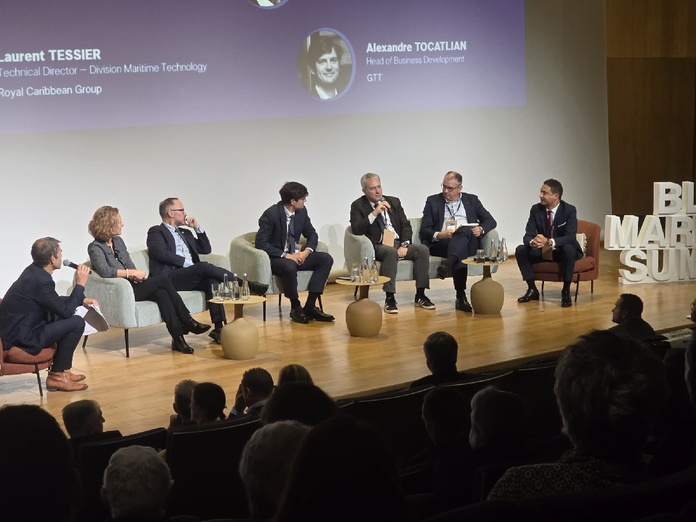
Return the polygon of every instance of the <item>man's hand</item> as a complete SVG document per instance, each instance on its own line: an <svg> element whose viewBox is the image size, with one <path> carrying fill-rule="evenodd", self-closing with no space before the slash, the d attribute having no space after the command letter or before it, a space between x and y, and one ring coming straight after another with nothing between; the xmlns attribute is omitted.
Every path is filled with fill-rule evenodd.
<svg viewBox="0 0 696 522"><path fill-rule="evenodd" d="M100 308L100 306L97 300L92 298L85 298L83 301L83 306L88 307L93 305L94 306L98 308Z"/></svg>
<svg viewBox="0 0 696 522"><path fill-rule="evenodd" d="M403 259L406 255L408 251L408 248L404 246L402 246L397 249L398 258Z"/></svg>
<svg viewBox="0 0 696 522"><path fill-rule="evenodd" d="M199 227L200 225L199 221L195 217L191 216L187 216L186 222L187 226L194 228L194 229Z"/></svg>
<svg viewBox="0 0 696 522"><path fill-rule="evenodd" d="M129 269L128 272L129 278L137 282L141 282L147 279L147 274L145 271L136 269Z"/></svg>
<svg viewBox="0 0 696 522"><path fill-rule="evenodd" d="M391 205L387 202L389 201L383 200L385 201L381 201L377 202L373 211L373 215L378 216L385 210L391 209Z"/></svg>
<svg viewBox="0 0 696 522"><path fill-rule="evenodd" d="M472 234L477 238L481 236L483 232L483 229L479 226L475 226L477 227L472 227Z"/></svg>
<svg viewBox="0 0 696 522"><path fill-rule="evenodd" d="M76 279L76 284L80 285L84 287L88 279L90 271L88 267L83 264L79 264L76 270L76 274L75 281Z"/></svg>
<svg viewBox="0 0 696 522"><path fill-rule="evenodd" d="M445 231L441 231L437 233L437 238L438 240L447 239L451 238L454 232L454 228L448 227Z"/></svg>
<svg viewBox="0 0 696 522"><path fill-rule="evenodd" d="M243 393L242 385L241 382L235 395L235 402L233 408L237 411L238 415L242 415L246 407L246 404Z"/></svg>
<svg viewBox="0 0 696 522"><path fill-rule="evenodd" d="M543 247L546 243L547 242L547 238L541 234L537 234L532 241L531 246L538 249Z"/></svg>
<svg viewBox="0 0 696 522"><path fill-rule="evenodd" d="M286 258L294 261L297 265L301 265L304 262L311 252L311 250L306 249L300 252L292 253L287 253Z"/></svg>

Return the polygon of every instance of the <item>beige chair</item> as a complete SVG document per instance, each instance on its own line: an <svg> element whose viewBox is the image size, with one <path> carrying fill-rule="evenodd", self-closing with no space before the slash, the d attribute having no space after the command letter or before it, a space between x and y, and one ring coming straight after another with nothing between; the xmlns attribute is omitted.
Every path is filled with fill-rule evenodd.
<svg viewBox="0 0 696 522"><path fill-rule="evenodd" d="M157 304L152 301L142 301L136 302L131 285L125 278L102 278L92 271L86 284L85 295L98 300L102 312L110 327L124 328L124 336L126 352L126 357L129 357L129 329L150 326L163 322ZM207 310L207 302L205 294L200 291L180 291L179 295L192 315ZM149 272L149 257L147 249L131 252L130 256L137 269ZM223 255L209 254L200 256L201 261L205 261L229 270L229 259ZM83 341L83 349L87 344L87 335ZM89 261L84 264L90 265Z"/></svg>
<svg viewBox="0 0 696 522"><path fill-rule="evenodd" d="M352 234L350 225L345 229L344 238L344 254L346 266L350 272L353 262L361 263L367 257L370 262L375 255L373 243L365 236ZM413 271L413 261L403 260L398 262L396 280L414 280ZM437 268L447 263L445 258L430 256L429 265L429 276L432 280L437 277ZM413 231L412 243L421 244L419 233L421 225L421 218L409 218ZM498 239L498 234L495 229L488 232L484 237L482 243L482 247L487 254L492 241ZM468 275L483 275L483 266L468 266ZM493 272L497 271L497 265L490 270ZM377 262L378 266L381 271L381 263Z"/></svg>
<svg viewBox="0 0 696 522"><path fill-rule="evenodd" d="M229 253L229 263L232 271L238 275L246 273L249 280L268 285L268 294L278 294L278 304L280 309L282 302L283 289L280 277L272 275L270 258L266 252L255 247L256 232L250 232L235 238L231 241ZM298 285L298 291L306 291L313 271L299 271L297 275ZM316 250L318 252L328 252L328 246L319 240ZM263 320L266 321L266 302L263 306ZM323 306L320 295L319 300L319 307L323 312ZM306 240L303 236L300 241L303 246Z"/></svg>

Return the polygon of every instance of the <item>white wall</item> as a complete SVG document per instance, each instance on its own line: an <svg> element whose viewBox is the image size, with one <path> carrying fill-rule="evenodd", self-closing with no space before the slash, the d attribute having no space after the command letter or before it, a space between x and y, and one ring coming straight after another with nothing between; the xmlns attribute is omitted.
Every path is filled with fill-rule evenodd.
<svg viewBox="0 0 696 522"><path fill-rule="evenodd" d="M359 178L365 171L380 173L386 194L399 195L409 216L419 215L427 195L437 192L445 171L456 170L464 175L464 191L476 193L498 221L498 229L511 249L520 241L530 206L536 202L541 181L552 176L564 183L565 199L578 207L579 218L601 223L610 211L603 0L527 0L526 9L527 105L519 107L377 114L86 131L53 134L0 136L0 196L5 224L1 235L0 296L31 261L28 250L36 238L51 235L63 241L64 256L78 263L86 259L87 223L96 208L105 204L119 206L126 226L123 236L130 250L144 247L147 227L158 223L157 203L166 196L181 197L188 213L199 218L211 237L215 253L227 253L231 238L256 228L261 211L278 200L278 190L285 180L297 180L308 186L310 196L307 207L322 240L329 244L337 265L343 265L342 244L351 201L360 195ZM72 270L56 271L59 290L66 289L72 277Z"/></svg>

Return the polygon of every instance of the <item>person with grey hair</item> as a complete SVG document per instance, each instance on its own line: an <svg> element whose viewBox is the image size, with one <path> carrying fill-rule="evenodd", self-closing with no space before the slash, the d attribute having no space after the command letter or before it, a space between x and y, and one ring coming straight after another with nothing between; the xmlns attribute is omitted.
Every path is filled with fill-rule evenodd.
<svg viewBox="0 0 696 522"><path fill-rule="evenodd" d="M35 241L31 247L32 264L27 267L9 289L0 303L0 338L5 349L17 346L31 355L37 355L45 348L55 344L56 350L46 381L46 388L50 391L78 391L87 389L87 385L81 382L86 376L71 372L74 351L84 331L85 322L83 318L74 313L79 306L98 305L97 299L85 297L85 285L89 275L89 268L81 264L76 268L75 283L70 296L58 296L52 276L54 271L62 267L62 250L57 238L45 237Z"/></svg>
<svg viewBox="0 0 696 522"><path fill-rule="evenodd" d="M176 384L174 391L174 398L173 409L175 413L170 416L170 423L168 428L169 432L174 427L190 424L192 423L191 408L191 403L192 393L198 382L189 379L185 379Z"/></svg>
<svg viewBox="0 0 696 522"><path fill-rule="evenodd" d="M108 503L113 520L125 519L132 520L160 520L164 518L166 511L166 506L172 483L169 467L153 448L135 445L117 450L112 456L104 473L103 484L101 492L103 500Z"/></svg>
<svg viewBox="0 0 696 522"><path fill-rule="evenodd" d="M399 199L393 196L384 196L380 176L373 173L366 173L360 179L363 195L351 204L350 213L351 230L353 234L366 236L373 245L376 259L381 262L380 274L390 279L382 286L386 296L384 311L391 314L399 313L395 297L398 260L405 259L413 262L413 274L416 284L415 306L429 310L434 310L435 306L424 293L429 287L429 250L425 245L413 243L413 230Z"/></svg>
<svg viewBox="0 0 696 522"><path fill-rule="evenodd" d="M649 433L662 408L669 390L662 361L648 348L634 340L605 331L594 331L580 337L565 349L557 366L554 390L563 421L564 431L575 447L554 463L514 467L508 470L493 488L488 498L494 500L512 500L598 489L637 481L648 477L641 453Z"/></svg>
<svg viewBox="0 0 696 522"><path fill-rule="evenodd" d="M298 449L306 433L310 431L310 427L295 421L287 421L275 422L262 427L255 432L245 446L240 459L239 471L248 499L250 515L255 518L265 518L270 519L274 516L278 500L286 484L287 478Z"/></svg>
<svg viewBox="0 0 696 522"><path fill-rule="evenodd" d="M84 399L73 402L65 406L62 411L62 417L65 428L71 438L82 437L97 434L103 432L103 426L105 421L100 407L97 401Z"/></svg>

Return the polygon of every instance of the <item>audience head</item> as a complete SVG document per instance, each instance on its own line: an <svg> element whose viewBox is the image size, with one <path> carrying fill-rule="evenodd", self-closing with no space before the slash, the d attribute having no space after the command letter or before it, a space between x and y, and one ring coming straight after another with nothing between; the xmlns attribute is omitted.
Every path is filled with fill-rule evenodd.
<svg viewBox="0 0 696 522"><path fill-rule="evenodd" d="M593 331L580 337L565 349L558 363L554 390L564 423L564 430L574 445L587 455L614 462L633 463L638 457L654 421L662 406L667 394L665 371L662 362L651 350L630 338L618 336L610 331Z"/></svg>
<svg viewBox="0 0 696 522"><path fill-rule="evenodd" d="M0 446L3 450L1 470L5 478L0 489L0 502L3 521L17 520L32 522L52 522L73 520L79 504L80 492L79 476L74 468L71 445L57 421L43 409L34 405L8 405L0 408Z"/></svg>
<svg viewBox="0 0 696 522"><path fill-rule="evenodd" d="M449 439L465 435L469 426L469 405L466 399L455 387L439 386L427 392L423 400L422 411L422 418L426 431L434 444L438 444Z"/></svg>
<svg viewBox="0 0 696 522"><path fill-rule="evenodd" d="M172 482L168 466L153 448L134 445L117 450L111 457L103 476L102 497L108 504L113 518L127 518L135 520L158 519L165 514L166 506Z"/></svg>
<svg viewBox="0 0 696 522"><path fill-rule="evenodd" d="M300 444L310 428L305 425L295 421L279 421L262 427L255 432L245 446L240 459L239 472L246 491L249 504L249 510L252 517L270 519L274 516L278 500L285 486L288 475Z"/></svg>
<svg viewBox="0 0 696 522"><path fill-rule="evenodd" d="M335 401L328 396L325 392L315 385L303 382L291 382L277 388L264 405L261 415L262 424L267 424L283 420L294 420L310 426L314 426L322 421L338 414L339 408Z"/></svg>
<svg viewBox="0 0 696 522"><path fill-rule="evenodd" d="M95 240L102 242L107 242L120 232L118 225L120 221L120 216L119 209L111 206L102 206L96 210L88 225L88 231Z"/></svg>
<svg viewBox="0 0 696 522"><path fill-rule="evenodd" d="M52 257L59 257L60 247L60 241L51 237L45 237L36 240L32 245L31 252L31 256L34 264L42 268L52 263Z"/></svg>
<svg viewBox="0 0 696 522"><path fill-rule="evenodd" d="M470 446L474 449L493 447L511 449L522 444L526 436L528 419L525 400L517 394L500 390L491 385L477 392L471 400L471 427L469 435Z"/></svg>
<svg viewBox="0 0 696 522"><path fill-rule="evenodd" d="M103 433L103 429L105 420L98 402L93 400L78 400L65 406L62 411L62 417L65 428L71 438L81 437Z"/></svg>
<svg viewBox="0 0 696 522"><path fill-rule="evenodd" d="M309 195L307 188L303 184L296 182L286 182L282 187L279 192L281 198L282 204L289 205L293 200L297 201L301 200Z"/></svg>
<svg viewBox="0 0 696 522"><path fill-rule="evenodd" d="M174 399L173 408L180 418L181 422L185 424L186 423L191 422L191 398L194 389L198 383L195 381L188 379L184 379L175 385L174 394Z"/></svg>
<svg viewBox="0 0 696 522"><path fill-rule="evenodd" d="M193 390L191 397L191 420L195 422L199 425L225 419L224 410L226 406L226 396L224 390L217 384L210 382L204 382L196 385Z"/></svg>
<svg viewBox="0 0 696 522"><path fill-rule="evenodd" d="M246 407L250 407L260 401L267 399L274 392L274 385L272 377L268 371L262 368L253 368L246 371L243 375L241 382L241 388Z"/></svg>
<svg viewBox="0 0 696 522"><path fill-rule="evenodd" d="M392 521L411 520L407 504L400 487L395 463L387 444L372 426L348 416L335 416L317 425L305 437L298 452L278 508L276 521L301 521L309 522L331 520L337 522L361 520L367 522L388 520Z"/></svg>
<svg viewBox="0 0 696 522"><path fill-rule="evenodd" d="M612 310L612 322L619 324L633 318L640 318L643 310L643 303L640 297L633 294L623 293L616 302L614 307Z"/></svg>
<svg viewBox="0 0 696 522"><path fill-rule="evenodd" d="M303 382L313 384L313 380L309 372L305 367L298 364L291 364L285 366L280 370L277 385L278 387L291 382Z"/></svg>
<svg viewBox="0 0 696 522"><path fill-rule="evenodd" d="M452 335L446 332L439 331L429 335L426 339L423 346L426 359L427 366L433 374L445 371L456 371L456 366L458 351L458 344Z"/></svg>

